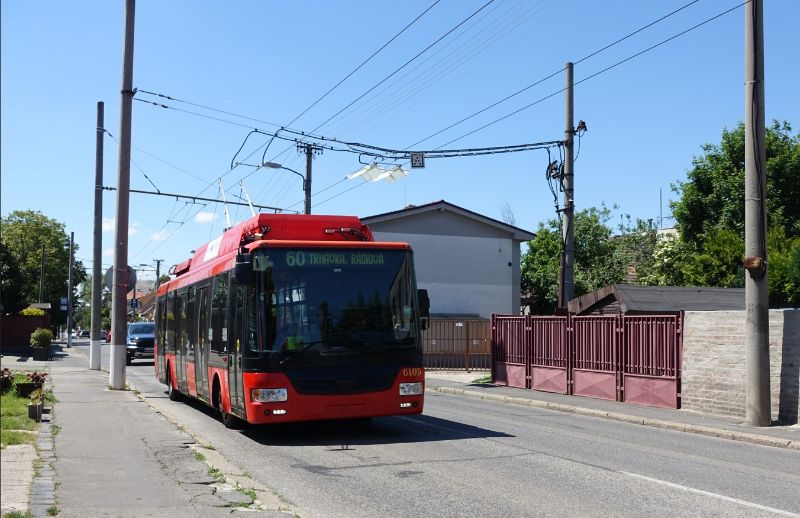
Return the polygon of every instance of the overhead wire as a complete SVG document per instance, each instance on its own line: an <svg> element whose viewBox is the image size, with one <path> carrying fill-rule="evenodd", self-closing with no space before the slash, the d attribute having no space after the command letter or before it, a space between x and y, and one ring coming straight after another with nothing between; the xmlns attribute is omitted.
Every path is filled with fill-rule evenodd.
<svg viewBox="0 0 800 518"><path fill-rule="evenodd" d="M547 5L539 7L546 0L540 0L536 3L521 2L502 13L495 19L480 27L476 23L440 47L407 71L380 90L373 93L355 112L351 111L345 120L330 128L328 132L346 133L356 127L364 131L366 126L374 126L381 123L383 118L425 92L438 91L451 83L444 80L502 40L510 38L516 30L532 17L544 10ZM448 47L456 42L460 37L465 37L469 40L458 46L445 55L441 56ZM520 13L511 11L519 5L527 9ZM504 25L497 27L507 18L511 18ZM545 22L543 17L539 23ZM469 34L474 29L475 34Z"/></svg>
<svg viewBox="0 0 800 518"><path fill-rule="evenodd" d="M744 3L725 11L665 40L597 72L575 83L576 85L586 81L618 66L637 57L711 21L743 5L748 2ZM700 0L694 0L675 10L613 42L591 53L576 62L579 63L588 59L628 38L665 19L699 1ZM538 81L475 113L451 125L447 128L416 143L408 147L412 147L468 120L510 99L528 89L561 72L560 70ZM564 91L564 87L560 90L522 107L506 115L457 138L449 141L443 145L438 147L438 149L457 141L508 118L545 100ZM475 14L487 6L490 2L481 7ZM349 105L337 113L341 113L349 107ZM327 189L338 184L338 182L326 188ZM207 117L210 118L220 120L220 119L212 117ZM333 119L330 117L326 123ZM232 123L232 121L222 121ZM197 115L204 116L202 113ZM324 123L317 128L326 124Z"/></svg>
<svg viewBox="0 0 800 518"><path fill-rule="evenodd" d="M422 50L414 56L359 96L315 128L311 131L316 131L324 126L372 91L377 88L425 53L471 19L477 15L487 7L492 4L495 0L489 0L464 19Z"/></svg>
<svg viewBox="0 0 800 518"><path fill-rule="evenodd" d="M408 24L362 62L342 79L311 104L291 121L288 126L293 124L321 101L325 98L359 70L394 41L419 20L441 1L436 0L424 10Z"/></svg>
<svg viewBox="0 0 800 518"><path fill-rule="evenodd" d="M576 86L607 72L621 65L638 57L705 25L743 6L752 0L745 0L745 1L733 7L719 13L674 35L631 55L588 76L578 81L574 82L573 86ZM562 88L535 101L519 108L501 117L479 127L469 132L447 142L443 145L449 145L480 131L496 124L508 118L532 107L548 99L565 91L566 87Z"/></svg>
<svg viewBox="0 0 800 518"><path fill-rule="evenodd" d="M376 107L395 104L391 96L402 96L409 90L415 88L415 83L422 82L426 84L436 81L436 77L431 76L430 71L435 70L437 75L441 73L444 67L436 65L443 63L457 51L475 43L478 39L472 38L465 42L458 45L460 39L465 37L475 28L479 36L485 34L493 23L497 23L503 17L502 13L497 20L490 21L482 27L478 27L481 22L489 19L501 6L504 0L501 0L459 29L458 33L453 35L426 55L420 59L416 60L415 64L376 90L371 92L350 109L349 113L339 118L338 122L326 128L326 133L345 132L343 128L355 125L361 120L369 117ZM451 46L457 46L454 50L431 66L426 65L448 50ZM454 60L450 59L448 63L452 67ZM416 73L424 66L425 70ZM392 90L401 90L393 93Z"/></svg>
<svg viewBox="0 0 800 518"><path fill-rule="evenodd" d="M699 28L737 9L750 2L750 0L745 1L704 20L676 34L612 64L574 83L574 87L581 84L659 47L675 39ZM435 149L449 145L496 124L520 112L530 108L566 90L564 87L535 101L513 111L503 116L449 141ZM582 58L577 62L582 62L646 29L688 7L700 0L693 1L644 26ZM562 69L541 80L537 81L537 84L563 71ZM351 190L351 188L325 201L332 199ZM409 148L429 139L429 137L413 144ZM474 117L470 116L464 119L464 121ZM500 102L492 104L493 108ZM482 113L485 109L474 114ZM509 98L518 94L512 94ZM527 87L522 90L530 89Z"/></svg>
<svg viewBox="0 0 800 518"><path fill-rule="evenodd" d="M408 146L410 148L420 144L453 128L499 105L562 73L566 69L563 67L551 73L485 107L438 131ZM641 32L674 15L700 1L701 0L693 0L647 24L590 53L576 61L575 64L581 63L615 46ZM546 99L546 97L528 106L530 107Z"/></svg>

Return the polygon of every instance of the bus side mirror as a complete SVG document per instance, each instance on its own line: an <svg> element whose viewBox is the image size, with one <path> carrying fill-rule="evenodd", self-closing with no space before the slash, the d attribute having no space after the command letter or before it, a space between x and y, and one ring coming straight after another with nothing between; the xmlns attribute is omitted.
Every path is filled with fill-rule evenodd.
<svg viewBox="0 0 800 518"><path fill-rule="evenodd" d="M420 317L420 325L422 330L426 330L429 326L430 308L430 301L428 293L426 289L419 289L418 292L419 307Z"/></svg>
<svg viewBox="0 0 800 518"><path fill-rule="evenodd" d="M253 254L237 254L234 272L234 279L237 284L251 284L254 282L253 263Z"/></svg>

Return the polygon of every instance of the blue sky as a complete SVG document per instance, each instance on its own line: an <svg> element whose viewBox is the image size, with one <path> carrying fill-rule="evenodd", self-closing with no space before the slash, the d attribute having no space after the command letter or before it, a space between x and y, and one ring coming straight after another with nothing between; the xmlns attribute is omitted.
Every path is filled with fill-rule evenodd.
<svg viewBox="0 0 800 518"><path fill-rule="evenodd" d="M222 176L229 200L240 195L240 179L254 203L302 211L302 180L286 170L239 168L230 171L231 160L251 128L269 131L290 123L293 129L400 150L551 74L685 4L688 0L651 2L568 0L496 0L328 124L319 126L483 6L488 0L442 0L370 61L299 119L291 121L436 1L247 1L233 2L140 0L137 5L134 80L138 100L158 100L143 90L253 118L260 123L174 101L160 100L169 106L221 118L228 123L134 101L131 188L218 198L217 179ZM96 101L105 101L105 186L116 186L124 3L120 1L31 2L8 0L1 3L2 129L0 213L31 209L63 222L79 244L78 257L91 268ZM744 12L743 7L575 87L575 117L588 123L574 171L577 209L606 204L634 217L658 219L660 188L666 217L671 184L682 180L704 143L718 143L721 132L744 118ZM510 206L518 226L530 230L553 216L553 200L543 175L548 156L543 151L476 157L431 159L397 183L367 183L343 178L361 168L358 155L327 151L313 161L313 213L367 216L442 199L499 220ZM189 252L217 235L226 224L221 204L199 205L164 197L131 194L129 264L165 259L164 268L188 258ZM800 124L796 32L800 6L796 0L765 1L766 117ZM509 145L563 139L565 98L559 94L444 147L465 148ZM729 0L701 0L621 43L574 66L576 82L741 3ZM436 148L562 89L565 77L558 75L415 147L420 150ZM104 193L103 268L113 263L115 192ZM291 144L275 141L264 158L303 172L306 163ZM263 135L250 137L240 156L245 157L267 142ZM233 220L249 216L247 209L230 207ZM260 150L247 161L260 161Z"/></svg>

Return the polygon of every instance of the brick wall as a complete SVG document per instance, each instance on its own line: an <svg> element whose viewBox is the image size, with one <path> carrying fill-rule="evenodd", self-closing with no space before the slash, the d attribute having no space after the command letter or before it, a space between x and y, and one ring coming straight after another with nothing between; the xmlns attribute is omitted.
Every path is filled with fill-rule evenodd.
<svg viewBox="0 0 800 518"><path fill-rule="evenodd" d="M711 312L689 312L685 314L682 370L681 405L683 409L715 414L745 417L745 311L716 311ZM769 342L772 418L787 423L798 423L800 380L800 310L771 310L769 316Z"/></svg>

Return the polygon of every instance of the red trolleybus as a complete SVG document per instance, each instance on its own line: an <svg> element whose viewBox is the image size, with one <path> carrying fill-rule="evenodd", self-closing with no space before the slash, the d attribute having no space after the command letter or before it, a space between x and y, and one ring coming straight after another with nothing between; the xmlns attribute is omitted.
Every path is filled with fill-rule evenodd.
<svg viewBox="0 0 800 518"><path fill-rule="evenodd" d="M226 426L233 426L238 419L257 424L297 421L416 414L423 412L424 375L420 332L427 324L429 303L426 291L416 289L411 246L405 243L375 242L368 227L354 217L307 215L260 214L236 225L196 251L190 259L174 267L172 280L160 286L157 294L155 363L156 377L167 386L171 400L184 396L196 398L215 408Z"/></svg>

